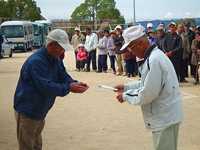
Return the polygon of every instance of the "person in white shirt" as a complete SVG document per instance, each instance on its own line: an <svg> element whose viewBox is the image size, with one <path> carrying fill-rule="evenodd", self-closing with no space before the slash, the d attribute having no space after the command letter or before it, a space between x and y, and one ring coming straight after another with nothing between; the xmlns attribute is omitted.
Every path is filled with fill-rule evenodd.
<svg viewBox="0 0 200 150"><path fill-rule="evenodd" d="M120 103L127 102L133 105L140 105L142 110L145 125L148 130L152 132L154 145L154 150L177 150L178 136L179 127L180 123L184 121L183 112L182 97L177 78L175 70L171 62L167 56L155 45L151 45L147 36L144 32L144 27L140 25L134 26L127 29L123 32L123 36L125 40L125 43L121 49L127 48L135 55L140 58L144 58L144 63L140 66L139 70L141 74L141 80L137 82L131 82L127 84L112 86L118 89L117 94L118 92L117 98Z"/></svg>
<svg viewBox="0 0 200 150"><path fill-rule="evenodd" d="M92 67L95 72L97 70L96 61L96 51L98 40L98 38L96 34L91 32L91 28L87 27L86 30L86 34L87 34L85 43L85 47L87 51L87 67L85 72L89 72L90 70L90 63L92 60Z"/></svg>

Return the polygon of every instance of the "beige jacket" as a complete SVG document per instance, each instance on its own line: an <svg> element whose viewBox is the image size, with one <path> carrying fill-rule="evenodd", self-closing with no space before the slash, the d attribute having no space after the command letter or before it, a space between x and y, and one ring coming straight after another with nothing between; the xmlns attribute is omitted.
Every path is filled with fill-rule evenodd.
<svg viewBox="0 0 200 150"><path fill-rule="evenodd" d="M72 36L71 44L73 47L75 52L78 52L79 50L79 44L82 44L80 43L84 44L85 42L85 36L84 35L80 33L78 36L76 34Z"/></svg>
<svg viewBox="0 0 200 150"><path fill-rule="evenodd" d="M182 40L183 38L183 59L188 59L189 57L190 51L191 53L189 40L186 34L184 32L182 36L183 36ZM187 54L189 55L186 55Z"/></svg>

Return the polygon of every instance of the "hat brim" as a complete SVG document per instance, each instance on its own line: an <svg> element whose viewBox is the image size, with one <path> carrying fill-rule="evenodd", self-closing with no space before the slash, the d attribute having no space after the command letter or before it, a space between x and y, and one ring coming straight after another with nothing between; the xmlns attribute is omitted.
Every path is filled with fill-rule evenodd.
<svg viewBox="0 0 200 150"><path fill-rule="evenodd" d="M125 49L131 42L127 43L125 43L120 50L121 51Z"/></svg>
<svg viewBox="0 0 200 150"><path fill-rule="evenodd" d="M66 51L73 51L75 49L71 46L73 45L60 43L58 42L61 47Z"/></svg>

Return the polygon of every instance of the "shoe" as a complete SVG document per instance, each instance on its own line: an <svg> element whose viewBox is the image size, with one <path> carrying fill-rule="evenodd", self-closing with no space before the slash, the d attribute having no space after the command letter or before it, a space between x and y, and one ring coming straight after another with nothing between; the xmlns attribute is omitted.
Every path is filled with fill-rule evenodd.
<svg viewBox="0 0 200 150"><path fill-rule="evenodd" d="M76 69L77 72L80 72L80 69Z"/></svg>
<svg viewBox="0 0 200 150"><path fill-rule="evenodd" d="M179 82L185 83L189 82L185 79Z"/></svg>
<svg viewBox="0 0 200 150"><path fill-rule="evenodd" d="M116 71L113 71L114 76L116 73Z"/></svg>
<svg viewBox="0 0 200 150"><path fill-rule="evenodd" d="M103 71L103 73L107 73L107 71Z"/></svg>
<svg viewBox="0 0 200 150"><path fill-rule="evenodd" d="M102 73L102 71L96 71L96 73Z"/></svg>
<svg viewBox="0 0 200 150"><path fill-rule="evenodd" d="M199 84L199 81L197 81L192 83L195 85Z"/></svg>
<svg viewBox="0 0 200 150"><path fill-rule="evenodd" d="M84 69L80 69L81 72L84 72Z"/></svg>
<svg viewBox="0 0 200 150"><path fill-rule="evenodd" d="M137 76L133 73L132 76L133 77Z"/></svg>
<svg viewBox="0 0 200 150"><path fill-rule="evenodd" d="M126 75L125 71L122 75L122 76L126 76Z"/></svg>
<svg viewBox="0 0 200 150"><path fill-rule="evenodd" d="M94 70L92 71L97 72L99 70Z"/></svg>
<svg viewBox="0 0 200 150"><path fill-rule="evenodd" d="M90 70L85 70L85 72L90 72Z"/></svg>
<svg viewBox="0 0 200 150"><path fill-rule="evenodd" d="M121 75L119 72L114 75L117 76Z"/></svg>
<svg viewBox="0 0 200 150"><path fill-rule="evenodd" d="M127 73L127 77L130 78L130 73Z"/></svg>

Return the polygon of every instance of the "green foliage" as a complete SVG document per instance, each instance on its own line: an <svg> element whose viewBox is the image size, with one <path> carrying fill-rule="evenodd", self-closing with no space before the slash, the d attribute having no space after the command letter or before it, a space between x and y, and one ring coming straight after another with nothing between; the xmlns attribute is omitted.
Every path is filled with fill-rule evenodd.
<svg viewBox="0 0 200 150"><path fill-rule="evenodd" d="M196 25L197 24L195 19L189 18L185 19L181 19L177 22L176 23L177 25L182 23L186 23L184 22L188 21L194 25Z"/></svg>
<svg viewBox="0 0 200 150"><path fill-rule="evenodd" d="M119 10L115 7L116 3L115 0L85 0L85 3L83 3L77 7L74 11L71 16L71 20L70 21L75 25L81 24L94 25L96 24L96 29L99 29L100 25L105 21L108 21L111 25L111 23L118 24L123 24L125 23L125 19L124 18L121 14Z"/></svg>
<svg viewBox="0 0 200 150"><path fill-rule="evenodd" d="M39 8L34 0L7 0L7 2L3 0L0 0L0 17L7 17L12 18L18 20L29 20L31 21L40 20L40 12L41 14L40 8Z"/></svg>

